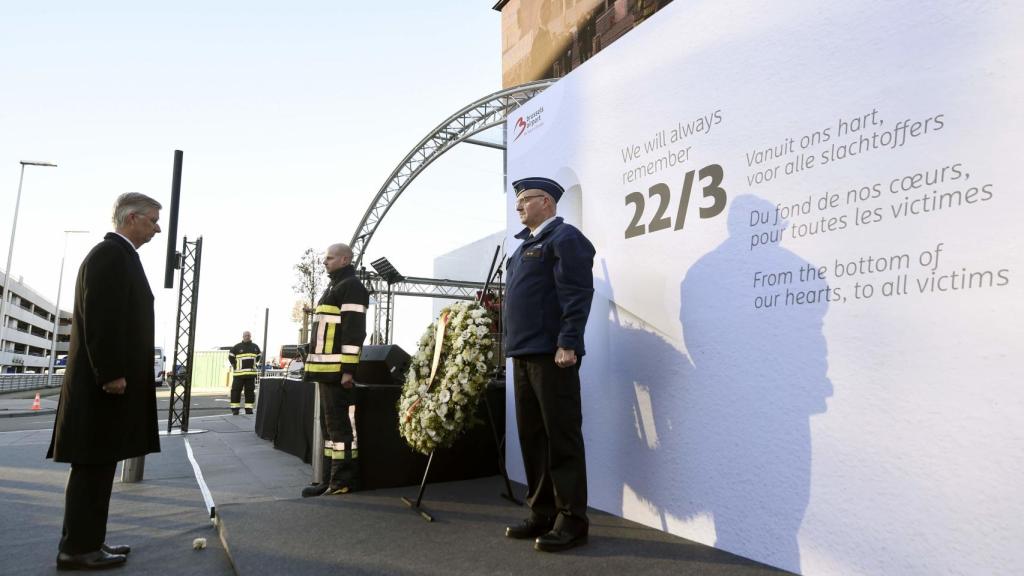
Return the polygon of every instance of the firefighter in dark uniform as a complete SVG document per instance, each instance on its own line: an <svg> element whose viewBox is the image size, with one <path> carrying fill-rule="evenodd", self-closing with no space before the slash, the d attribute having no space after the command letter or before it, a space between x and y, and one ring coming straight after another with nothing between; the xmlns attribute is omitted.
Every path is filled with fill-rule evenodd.
<svg viewBox="0 0 1024 576"><path fill-rule="evenodd" d="M354 379L366 333L366 311L369 301L368 292L356 275L351 262L353 255L351 248L344 244L334 244L328 248L323 261L331 282L314 309L313 328L306 360L304 380L319 385L323 439L323 478L322 483L306 487L302 492L303 497L318 496L325 493L342 494L359 489L359 479L357 440L355 432L355 386Z"/></svg>
<svg viewBox="0 0 1024 576"><path fill-rule="evenodd" d="M246 414L252 414L255 400L255 384L261 352L258 346L252 342L250 332L244 331L242 337L242 341L233 346L229 352L229 359L233 372L232 386L229 406L232 414L238 415L242 406L241 401L243 389L245 399L244 408Z"/></svg>
<svg viewBox="0 0 1024 576"><path fill-rule="evenodd" d="M582 422L579 369L584 353L584 333L592 302L594 247L579 230L556 216L556 204L565 190L551 179L534 177L512 183L517 196L516 209L525 228L515 237L524 241L509 259L504 310L505 354L512 358L518 431L528 487L529 517L519 524L507 527L506 536L519 539L534 539L535 550L556 552L586 543L588 534L586 466Z"/></svg>

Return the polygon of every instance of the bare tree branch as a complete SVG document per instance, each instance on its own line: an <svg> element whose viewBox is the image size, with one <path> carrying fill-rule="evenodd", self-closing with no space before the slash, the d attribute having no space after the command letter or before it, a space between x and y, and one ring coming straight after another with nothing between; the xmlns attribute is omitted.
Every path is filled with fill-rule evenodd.
<svg viewBox="0 0 1024 576"><path fill-rule="evenodd" d="M313 248L307 248L294 268L296 273L296 282L293 286L293 290L302 297L304 306L311 310L315 307L317 299L326 284L325 277L326 271L322 259L322 254Z"/></svg>

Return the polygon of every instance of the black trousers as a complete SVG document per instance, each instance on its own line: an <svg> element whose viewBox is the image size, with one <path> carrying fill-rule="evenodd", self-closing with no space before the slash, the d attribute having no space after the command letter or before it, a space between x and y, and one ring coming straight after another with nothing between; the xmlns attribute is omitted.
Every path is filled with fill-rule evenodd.
<svg viewBox="0 0 1024 576"><path fill-rule="evenodd" d="M513 368L518 432L528 485L527 502L533 514L549 518L557 514L585 519L587 506L587 488L585 450L583 437L579 371L581 359L573 367L561 368L555 365L553 353L513 357Z"/></svg>
<svg viewBox="0 0 1024 576"><path fill-rule="evenodd" d="M349 444L350 449L355 447L354 421L350 418L350 407L355 405L356 395L356 385L346 389L339 383L318 383L321 400L321 420L324 440L339 445L337 449L341 450L340 443ZM354 419L354 410L351 416Z"/></svg>
<svg viewBox="0 0 1024 576"><path fill-rule="evenodd" d="M255 376L235 376L232 381L232 386L230 398L230 408L236 410L239 408L243 390L244 388L245 405L245 409L250 410L254 408L255 398Z"/></svg>
<svg viewBox="0 0 1024 576"><path fill-rule="evenodd" d="M66 489L64 520L59 548L61 552L75 555L99 550L105 539L108 512L114 474L117 462L109 464L72 464Z"/></svg>

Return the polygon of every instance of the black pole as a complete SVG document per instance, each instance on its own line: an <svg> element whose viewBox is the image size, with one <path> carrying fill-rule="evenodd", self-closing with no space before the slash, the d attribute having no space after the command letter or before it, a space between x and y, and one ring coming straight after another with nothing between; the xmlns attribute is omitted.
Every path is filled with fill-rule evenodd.
<svg viewBox="0 0 1024 576"><path fill-rule="evenodd" d="M484 286L479 297L478 302L482 304L484 303L484 299L494 276L495 267L501 250L501 244L498 244L492 259Z"/></svg>
<svg viewBox="0 0 1024 576"><path fill-rule="evenodd" d="M261 379L265 374L265 369L267 362L267 336L269 316L269 308L265 308L264 336L263 341L262 354L260 372Z"/></svg>
<svg viewBox="0 0 1024 576"><path fill-rule="evenodd" d="M408 507L416 509L420 516L429 522L433 522L434 517L421 508L421 503L425 490L429 473L434 455L434 451L432 450L429 456L421 482L418 494L415 503L405 497L401 497L401 499Z"/></svg>
<svg viewBox="0 0 1024 576"><path fill-rule="evenodd" d="M182 150L175 150L172 182L170 216L167 236L168 242L165 265L165 273L164 288L169 289L173 287L174 273L177 263L176 241L180 195L181 177L183 154Z"/></svg>
<svg viewBox="0 0 1024 576"><path fill-rule="evenodd" d="M384 343L387 344L391 343L391 331L393 300L391 283L387 282L387 298L385 312L386 310L385 323L385 336Z"/></svg>
<svg viewBox="0 0 1024 576"><path fill-rule="evenodd" d="M522 505L521 501L515 497L507 471L503 448L504 440L499 438L492 409L488 397L490 385L484 387L483 393L486 410L496 448L497 454L498 467L504 481L506 492L501 494L502 497L518 505ZM505 436L503 430L502 438Z"/></svg>

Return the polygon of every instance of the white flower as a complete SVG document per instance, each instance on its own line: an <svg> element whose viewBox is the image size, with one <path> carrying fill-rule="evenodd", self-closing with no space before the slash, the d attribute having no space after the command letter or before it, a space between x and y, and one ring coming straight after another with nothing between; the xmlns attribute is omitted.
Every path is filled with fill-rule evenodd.
<svg viewBox="0 0 1024 576"><path fill-rule="evenodd" d="M477 302L459 302L443 310L448 319L438 373L429 389L427 383L433 357L437 323L432 323L420 338L419 349L411 362L400 402L399 431L411 447L425 454L440 446L448 446L458 438L470 420L468 416L475 408L490 372L486 360L494 357L490 332L491 317Z"/></svg>

